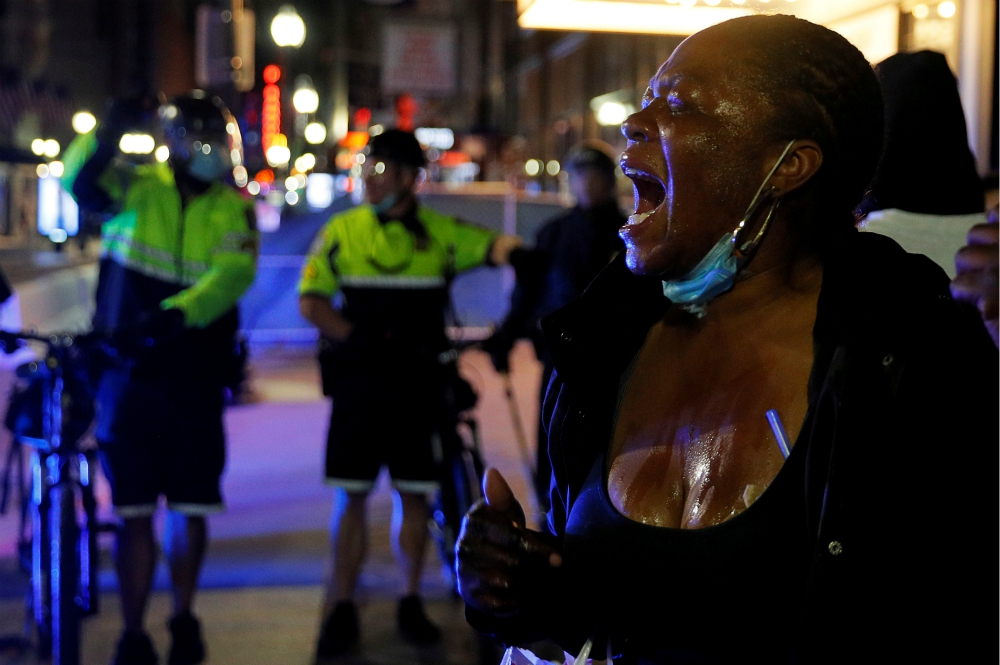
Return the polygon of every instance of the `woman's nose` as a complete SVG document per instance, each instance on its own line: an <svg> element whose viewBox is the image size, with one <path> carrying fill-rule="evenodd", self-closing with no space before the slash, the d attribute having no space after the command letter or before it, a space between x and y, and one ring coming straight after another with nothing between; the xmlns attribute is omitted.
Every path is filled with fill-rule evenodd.
<svg viewBox="0 0 1000 665"><path fill-rule="evenodd" d="M624 136L630 141L648 141L652 133L648 125L645 121L643 114L643 109L628 116L622 124L621 129Z"/></svg>

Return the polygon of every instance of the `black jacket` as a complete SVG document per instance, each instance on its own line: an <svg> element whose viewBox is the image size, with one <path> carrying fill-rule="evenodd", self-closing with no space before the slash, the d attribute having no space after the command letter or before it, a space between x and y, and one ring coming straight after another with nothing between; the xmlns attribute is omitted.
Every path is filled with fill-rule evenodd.
<svg viewBox="0 0 1000 665"><path fill-rule="evenodd" d="M577 206L560 216L546 223L537 233L531 259L522 269L517 270L517 279L511 299L511 308L499 330L511 342L520 337L528 337L534 342L537 356L548 364L548 356L541 337L539 322L543 317L566 305L580 295L623 246L617 232L627 221L614 200L587 210Z"/></svg>
<svg viewBox="0 0 1000 665"><path fill-rule="evenodd" d="M939 652L954 661L963 650L995 654L997 534L998 355L976 312L962 310L949 296L947 276L925 256L907 254L889 238L852 232L826 261L814 332L814 364L809 383L809 409L800 440L808 440L805 485L809 532L815 539L807 595L797 616L787 617L786 635L797 644L796 662L880 662L910 659L925 663ZM656 280L631 275L621 256L602 273L580 299L546 319L544 328L557 369L544 404L552 466L550 530L560 540L568 514L594 461L609 445L620 376L668 305ZM588 626L583 602L559 603L582 581L561 579L558 570L532 586L539 597L526 599L522 615L499 620L469 611L472 624L510 643L549 637L574 650L593 628Z"/></svg>

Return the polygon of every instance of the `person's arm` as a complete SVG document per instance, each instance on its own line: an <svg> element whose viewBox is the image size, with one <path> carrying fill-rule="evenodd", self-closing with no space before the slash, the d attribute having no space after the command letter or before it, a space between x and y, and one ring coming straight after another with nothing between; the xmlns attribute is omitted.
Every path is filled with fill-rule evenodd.
<svg viewBox="0 0 1000 665"><path fill-rule="evenodd" d="M484 265L495 266L509 266L512 252L523 245L523 241L517 236L504 235L463 221L455 221L452 236L452 248L455 272L461 272Z"/></svg>
<svg viewBox="0 0 1000 665"><path fill-rule="evenodd" d="M511 261L512 253L523 247L523 241L519 236L501 235L497 235L489 249L487 264L494 266L500 266L511 265Z"/></svg>
<svg viewBox="0 0 1000 665"><path fill-rule="evenodd" d="M178 309L184 314L184 322L187 327L206 327L233 307L255 278L257 253L259 240L252 209L239 210L234 206L224 214L219 214L215 222L218 235L209 270L190 287L162 301L161 306L163 310Z"/></svg>
<svg viewBox="0 0 1000 665"><path fill-rule="evenodd" d="M300 312L305 319L317 327L322 336L341 341L346 340L350 335L354 327L341 312L332 306L330 297L314 293L306 293L299 296Z"/></svg>
<svg viewBox="0 0 1000 665"><path fill-rule="evenodd" d="M483 342L482 347L490 356L495 369L502 373L509 371L509 353L517 339L531 335L529 324L535 321L535 313L543 294L545 274L549 265L549 255L541 248L529 249L518 247L511 252L508 260L514 269L516 281L511 295L510 308L504 319L491 336Z"/></svg>
<svg viewBox="0 0 1000 665"><path fill-rule="evenodd" d="M339 250L337 221L326 225L316 237L304 263L298 288L300 312L305 319L317 327L322 336L341 341L346 340L354 329L353 325L340 311L333 307L331 300L338 290L339 286L335 266L336 257Z"/></svg>
<svg viewBox="0 0 1000 665"><path fill-rule="evenodd" d="M123 199L129 183L130 169L113 167L113 161L118 151L118 144L124 132L131 127L140 126L148 119L155 108L155 99L116 100L98 127L88 133L76 137L67 148L63 156L64 172L60 179L65 190L71 194L81 207L88 211L100 213L112 212L117 204Z"/></svg>

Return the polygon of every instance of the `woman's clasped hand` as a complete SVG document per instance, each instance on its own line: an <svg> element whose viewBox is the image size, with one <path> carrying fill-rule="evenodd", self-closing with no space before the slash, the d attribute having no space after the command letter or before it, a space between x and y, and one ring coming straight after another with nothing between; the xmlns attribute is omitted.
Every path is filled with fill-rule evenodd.
<svg viewBox="0 0 1000 665"><path fill-rule="evenodd" d="M477 610L499 616L508 616L517 612L524 599L526 588L550 569L558 568L562 562L561 554L540 533L527 529L524 512L507 483L497 469L487 469L484 479L484 499L479 501L465 517L457 545L459 556L457 566L460 593L469 605Z"/></svg>

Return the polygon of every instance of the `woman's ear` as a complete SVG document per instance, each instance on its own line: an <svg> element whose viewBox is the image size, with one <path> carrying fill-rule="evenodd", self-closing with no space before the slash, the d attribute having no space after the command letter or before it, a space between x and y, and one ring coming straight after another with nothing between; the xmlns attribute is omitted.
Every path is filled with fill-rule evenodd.
<svg viewBox="0 0 1000 665"><path fill-rule="evenodd" d="M806 184L816 173L821 167L823 160L823 152L818 143L812 140L799 140L794 142L781 164L770 181L775 190L775 196L782 196Z"/></svg>

